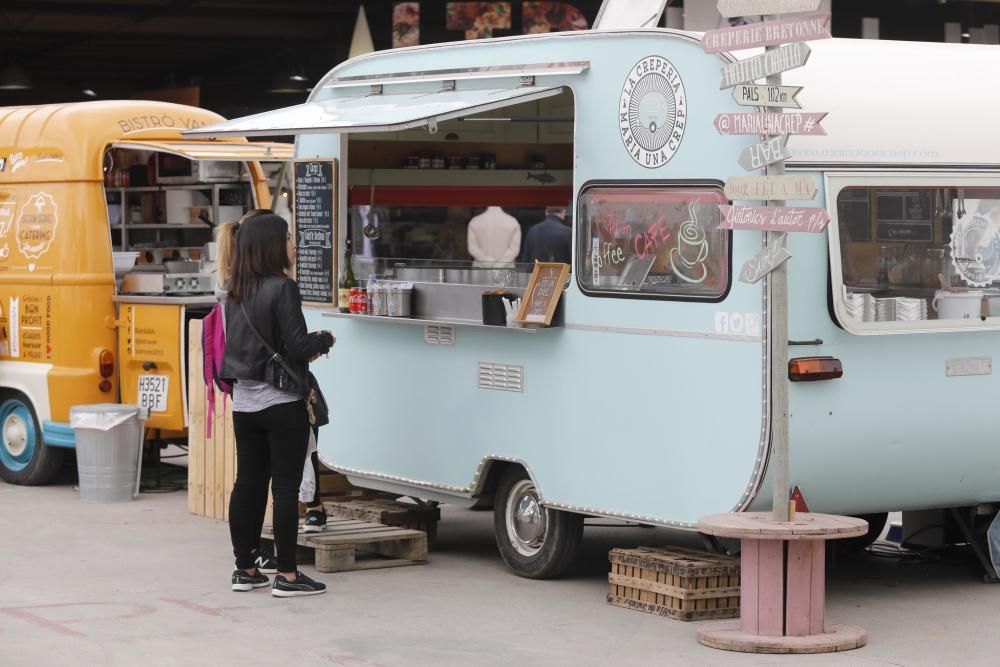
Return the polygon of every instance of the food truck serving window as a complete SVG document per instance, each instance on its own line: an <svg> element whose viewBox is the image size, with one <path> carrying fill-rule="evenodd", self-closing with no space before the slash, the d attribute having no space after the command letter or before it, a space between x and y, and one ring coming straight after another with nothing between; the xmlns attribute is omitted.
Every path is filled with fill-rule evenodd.
<svg viewBox="0 0 1000 667"><path fill-rule="evenodd" d="M834 245L835 303L839 321L851 330L895 330L998 326L1000 319L1000 187L956 182L952 185L932 186L925 181L915 185L848 186L839 191L836 201L837 226L830 231Z"/></svg>
<svg viewBox="0 0 1000 667"><path fill-rule="evenodd" d="M720 221L719 205L727 201L721 189L715 186L663 185L648 186L600 185L586 188L580 196L578 208L578 278L584 292L657 296L670 298L717 299L727 292L730 278L729 233L718 228Z"/></svg>

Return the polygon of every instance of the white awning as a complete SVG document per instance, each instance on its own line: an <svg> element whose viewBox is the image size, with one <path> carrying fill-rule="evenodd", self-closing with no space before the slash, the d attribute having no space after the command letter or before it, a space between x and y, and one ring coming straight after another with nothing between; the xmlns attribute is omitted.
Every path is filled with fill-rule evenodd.
<svg viewBox="0 0 1000 667"><path fill-rule="evenodd" d="M562 86L546 87L520 86L513 88L500 88L457 90L444 89L431 92L384 93L373 91L363 95L336 97L236 119L182 132L187 137L267 136L294 135L310 133L393 131L408 129L553 96L561 92Z"/></svg>
<svg viewBox="0 0 1000 667"><path fill-rule="evenodd" d="M289 160L294 157L294 148L292 144L268 142L220 142L200 140L129 140L125 139L112 143L113 148L162 152L173 154L193 160L254 161L274 161Z"/></svg>

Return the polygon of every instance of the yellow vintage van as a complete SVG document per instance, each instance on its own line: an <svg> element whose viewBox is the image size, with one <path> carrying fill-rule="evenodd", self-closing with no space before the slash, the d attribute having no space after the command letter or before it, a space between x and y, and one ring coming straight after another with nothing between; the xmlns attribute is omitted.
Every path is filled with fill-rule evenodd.
<svg viewBox="0 0 1000 667"><path fill-rule="evenodd" d="M165 103L137 101L106 101L0 109L0 434L0 479L17 484L44 484L57 473L64 451L76 444L68 422L70 406L121 401L150 408L146 432L155 438L187 428L186 320L206 315L213 303L213 228L252 208L271 205L267 181L259 161L291 158L291 145L230 140L182 140L181 131L224 120L207 110Z"/></svg>

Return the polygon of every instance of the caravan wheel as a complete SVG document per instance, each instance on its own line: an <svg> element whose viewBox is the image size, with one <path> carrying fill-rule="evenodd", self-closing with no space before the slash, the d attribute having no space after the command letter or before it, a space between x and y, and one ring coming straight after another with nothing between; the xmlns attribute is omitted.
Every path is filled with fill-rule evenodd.
<svg viewBox="0 0 1000 667"><path fill-rule="evenodd" d="M554 578L564 574L576 557L582 538L583 516L545 508L539 502L539 495L534 483L522 468L514 468L506 472L499 482L494 503L494 531L500 553L507 565L519 576L536 579Z"/></svg>
<svg viewBox="0 0 1000 667"><path fill-rule="evenodd" d="M9 483L28 485L39 485L49 483L58 473L63 454L62 449L49 447L43 444L41 428L30 401L20 393L10 392L0 396L0 478Z"/></svg>

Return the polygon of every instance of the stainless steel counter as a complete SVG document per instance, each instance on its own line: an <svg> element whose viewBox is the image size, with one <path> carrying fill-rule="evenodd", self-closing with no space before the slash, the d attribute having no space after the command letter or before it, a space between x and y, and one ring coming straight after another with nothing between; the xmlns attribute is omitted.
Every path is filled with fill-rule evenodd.
<svg viewBox="0 0 1000 667"><path fill-rule="evenodd" d="M121 294L113 297L113 302L118 303L165 305L213 305L218 302L214 295L188 295L164 296L136 295Z"/></svg>
<svg viewBox="0 0 1000 667"><path fill-rule="evenodd" d="M485 325L480 321L469 320L402 317L391 317L344 313L337 311L325 311L321 314L325 317L351 319L359 321L385 322L394 324L428 326L450 326L490 330L524 334L534 334L540 331L559 327L512 327Z"/></svg>

